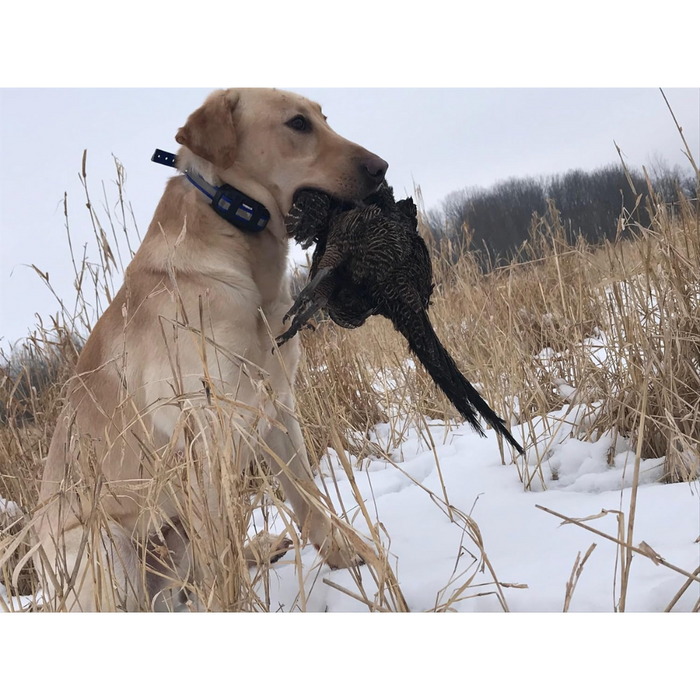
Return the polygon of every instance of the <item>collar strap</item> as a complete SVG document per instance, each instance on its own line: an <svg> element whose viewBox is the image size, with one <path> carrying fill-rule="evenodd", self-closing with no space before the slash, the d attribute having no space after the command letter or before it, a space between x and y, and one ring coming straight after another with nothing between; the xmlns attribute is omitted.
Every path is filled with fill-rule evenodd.
<svg viewBox="0 0 700 700"><path fill-rule="evenodd" d="M191 170L185 170L184 174L191 183L210 200L211 207L218 215L237 228L250 233L258 233L264 230L271 216L265 206L228 184L217 187L209 183L198 172ZM176 167L176 155L157 149L150 160L171 167Z"/></svg>
<svg viewBox="0 0 700 700"><path fill-rule="evenodd" d="M188 180L201 192L211 200L211 206L218 215L233 225L247 232L254 233L261 232L266 227L270 217L269 211L261 204L230 185L226 184L217 187L209 183L196 171L185 170L184 173Z"/></svg>

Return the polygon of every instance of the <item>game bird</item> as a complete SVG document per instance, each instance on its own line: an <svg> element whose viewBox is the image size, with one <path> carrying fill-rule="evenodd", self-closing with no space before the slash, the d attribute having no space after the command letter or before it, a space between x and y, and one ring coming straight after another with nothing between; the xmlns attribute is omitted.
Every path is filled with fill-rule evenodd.
<svg viewBox="0 0 700 700"><path fill-rule="evenodd" d="M410 349L463 417L480 435L485 436L476 412L522 455L523 449L506 428L504 423L462 374L434 331L427 313L434 286L430 256L426 245L418 231L417 210L412 198L395 201L392 189L385 183L359 207L350 207L317 190L303 190L298 193L286 221L288 233L305 248L316 243L308 282L285 317L292 319L289 329L276 339L281 346L309 324L312 317L318 310L325 310L334 322L345 328L358 328L372 315L385 316L407 340Z"/></svg>

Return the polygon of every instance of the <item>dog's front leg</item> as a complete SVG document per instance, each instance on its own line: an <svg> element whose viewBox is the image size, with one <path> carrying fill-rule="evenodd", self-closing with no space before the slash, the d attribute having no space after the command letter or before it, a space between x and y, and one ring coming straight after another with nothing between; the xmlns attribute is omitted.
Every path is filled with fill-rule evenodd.
<svg viewBox="0 0 700 700"><path fill-rule="evenodd" d="M334 568L344 568L360 564L362 560L334 525L324 505L321 492L314 481L305 446L302 432L295 413L293 400L290 395L278 408L276 418L284 427L285 431L274 425L267 435L265 441L267 448L272 454L267 454L274 473L281 482L287 497L291 504L302 531L319 551L325 562Z"/></svg>

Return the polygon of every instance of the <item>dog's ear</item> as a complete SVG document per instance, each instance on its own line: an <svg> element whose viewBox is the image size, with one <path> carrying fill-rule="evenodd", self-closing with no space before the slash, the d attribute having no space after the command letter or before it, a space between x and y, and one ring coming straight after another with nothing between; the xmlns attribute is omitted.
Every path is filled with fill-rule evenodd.
<svg viewBox="0 0 700 700"><path fill-rule="evenodd" d="M222 90L214 93L208 98L201 107L191 114L184 126L180 128L176 136L176 141L180 144L187 147L196 155L218 167L224 169L231 167L235 160L237 147L237 142L233 114L238 101L238 93L232 90Z"/></svg>

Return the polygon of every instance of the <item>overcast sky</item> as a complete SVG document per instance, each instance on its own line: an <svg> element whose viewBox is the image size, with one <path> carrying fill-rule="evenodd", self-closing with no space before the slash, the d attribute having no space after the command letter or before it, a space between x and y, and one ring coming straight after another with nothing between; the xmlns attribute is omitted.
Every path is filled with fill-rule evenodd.
<svg viewBox="0 0 700 700"><path fill-rule="evenodd" d="M448 193L464 187L486 186L511 176L547 174L577 168L591 169L618 160L613 141L618 143L631 166L642 166L661 156L669 165L688 163L681 152L682 144L658 89L318 89L288 88L321 102L332 127L344 136L363 145L390 162L387 178L399 196L413 192L413 183L420 185L427 207L437 206ZM105 181L109 199L115 201L113 153L127 168L127 189L141 232L145 231L171 170L149 162L154 148L176 151L175 132L210 91L206 89L21 89L0 91L0 337L2 346L25 335L39 312L46 319L58 306L28 264L49 272L51 283L66 301L72 299L72 272L64 228L62 198L68 192L72 238L78 249L93 236L78 177L83 150L88 149L88 180L94 201L103 201L101 182ZM700 91L696 89L672 89L665 91L697 161L700 135Z"/></svg>

